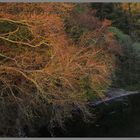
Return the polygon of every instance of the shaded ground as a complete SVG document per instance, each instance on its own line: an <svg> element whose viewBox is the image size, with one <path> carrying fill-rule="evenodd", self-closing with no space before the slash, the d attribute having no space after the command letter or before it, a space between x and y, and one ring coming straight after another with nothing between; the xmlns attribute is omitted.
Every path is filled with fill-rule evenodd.
<svg viewBox="0 0 140 140"><path fill-rule="evenodd" d="M64 130L57 128L54 129L54 137L139 137L140 135L140 93L139 91L135 92L127 91L120 89L113 89L109 91L108 92L108 98L103 101L98 101L95 103L91 103L90 105L95 113L96 111L96 117L93 123L84 123L81 118L81 117L77 115L73 120L68 120L66 123L66 129ZM31 137L51 137L51 135L47 129L47 126L44 125L37 133L32 135Z"/></svg>
<svg viewBox="0 0 140 140"><path fill-rule="evenodd" d="M55 136L60 137L139 137L140 135L140 94L137 92L127 92L123 90L119 89L117 90L111 91L110 90L108 95L109 99L108 99L104 102L97 101L99 102L96 105L92 103L92 107L93 107L96 114L98 116L96 122L92 124L90 122L89 124L83 123L81 119L77 117L72 121L67 123L66 128L67 126L67 131L60 131L60 129L56 128ZM50 135L48 135L48 134L42 131L42 135L40 135L45 137Z"/></svg>

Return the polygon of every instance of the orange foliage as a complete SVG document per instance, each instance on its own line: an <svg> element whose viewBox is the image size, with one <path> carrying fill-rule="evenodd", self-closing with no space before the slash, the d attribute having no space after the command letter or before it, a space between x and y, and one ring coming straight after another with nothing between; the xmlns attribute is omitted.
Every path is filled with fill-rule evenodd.
<svg viewBox="0 0 140 140"><path fill-rule="evenodd" d="M66 116L70 118L73 107L80 107L81 111L87 115L90 115L86 109L85 104L88 100L86 93L84 91L84 86L81 86L81 81L86 77L88 77L95 92L96 96L101 96L102 98L106 86L110 85L111 81L110 77L114 66L114 55L108 49L116 45L117 46L111 34L106 31L107 27L112 23L106 19L102 24L98 19L93 16L91 22L87 25L91 31L82 34L77 45L69 37L66 33L64 19L70 16L70 14L74 7L74 4L59 3L35 4L23 4L11 3L9 4L1 4L0 7L2 9L0 12L0 22L7 22L16 25L16 29L2 34L0 34L0 39L2 42L0 45L0 84L1 96L4 102L0 105L12 108L12 104L17 110L12 119L12 123L16 125L8 124L11 126L7 129L12 129L17 131L15 117L20 120L21 126L40 114L49 118L47 121L53 126L54 122L62 126ZM87 17L84 15L78 18L80 23L84 26L91 16ZM23 36L25 39L21 37L23 28L27 30L30 37ZM95 44L90 44L89 40L95 39ZM52 115L49 111L49 106L52 106ZM5 125L0 127L5 128ZM10 118L5 118L10 120Z"/></svg>

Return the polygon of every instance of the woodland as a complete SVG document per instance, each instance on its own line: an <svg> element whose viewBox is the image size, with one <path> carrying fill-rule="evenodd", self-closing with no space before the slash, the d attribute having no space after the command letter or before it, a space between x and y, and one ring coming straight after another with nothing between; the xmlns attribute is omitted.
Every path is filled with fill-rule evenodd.
<svg viewBox="0 0 140 140"><path fill-rule="evenodd" d="M104 100L109 89L119 88L132 91L140 90L140 7L140 3L0 3L0 137L19 137L21 128L28 127L32 133L36 132L44 123L53 137L55 135L53 132L55 126L65 130L65 121L73 118L78 112L83 120L88 123L96 118L93 111L88 107L88 103L93 102L99 99Z"/></svg>

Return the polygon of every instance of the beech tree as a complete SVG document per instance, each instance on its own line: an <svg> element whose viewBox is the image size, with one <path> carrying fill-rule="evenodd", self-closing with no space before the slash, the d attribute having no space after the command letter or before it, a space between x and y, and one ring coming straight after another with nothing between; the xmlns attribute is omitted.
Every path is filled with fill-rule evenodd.
<svg viewBox="0 0 140 140"><path fill-rule="evenodd" d="M66 118L72 117L73 111L79 109L84 120L93 116L86 105L90 101L99 98L104 99L106 90L111 83L111 76L115 67L115 53L118 53L119 48L112 34L107 30L111 23L109 20L99 21L95 16L90 14L90 9L87 4L85 13L79 13L75 10L76 4L55 3L37 4L27 4L9 3L5 4L1 4L0 19L0 41L1 39L0 48L0 112L0 136L18 136L18 130L26 125L33 130L36 126L38 127L46 121L47 122L50 132L56 125L64 129L64 123ZM78 36L78 44L69 34L71 31L66 32L66 27L70 26L69 29L76 26L76 23L78 31L81 28L87 29ZM75 13L76 13L80 20L76 20ZM71 19L71 22L65 22L66 19Z"/></svg>

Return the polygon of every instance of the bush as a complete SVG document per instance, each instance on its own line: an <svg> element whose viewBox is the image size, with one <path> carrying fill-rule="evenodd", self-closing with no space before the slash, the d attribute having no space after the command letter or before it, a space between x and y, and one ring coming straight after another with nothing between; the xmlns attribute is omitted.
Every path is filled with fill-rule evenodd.
<svg viewBox="0 0 140 140"><path fill-rule="evenodd" d="M140 77L139 74L139 61L140 63L139 54L139 43L133 43L133 40L127 35L122 32L122 31L115 27L111 27L110 26L109 31L113 32L121 47L122 51L122 55L119 55L117 61L118 68L116 70L114 78L114 83L113 85L117 87L124 88L131 90L137 90L139 89L137 85L138 85Z"/></svg>

